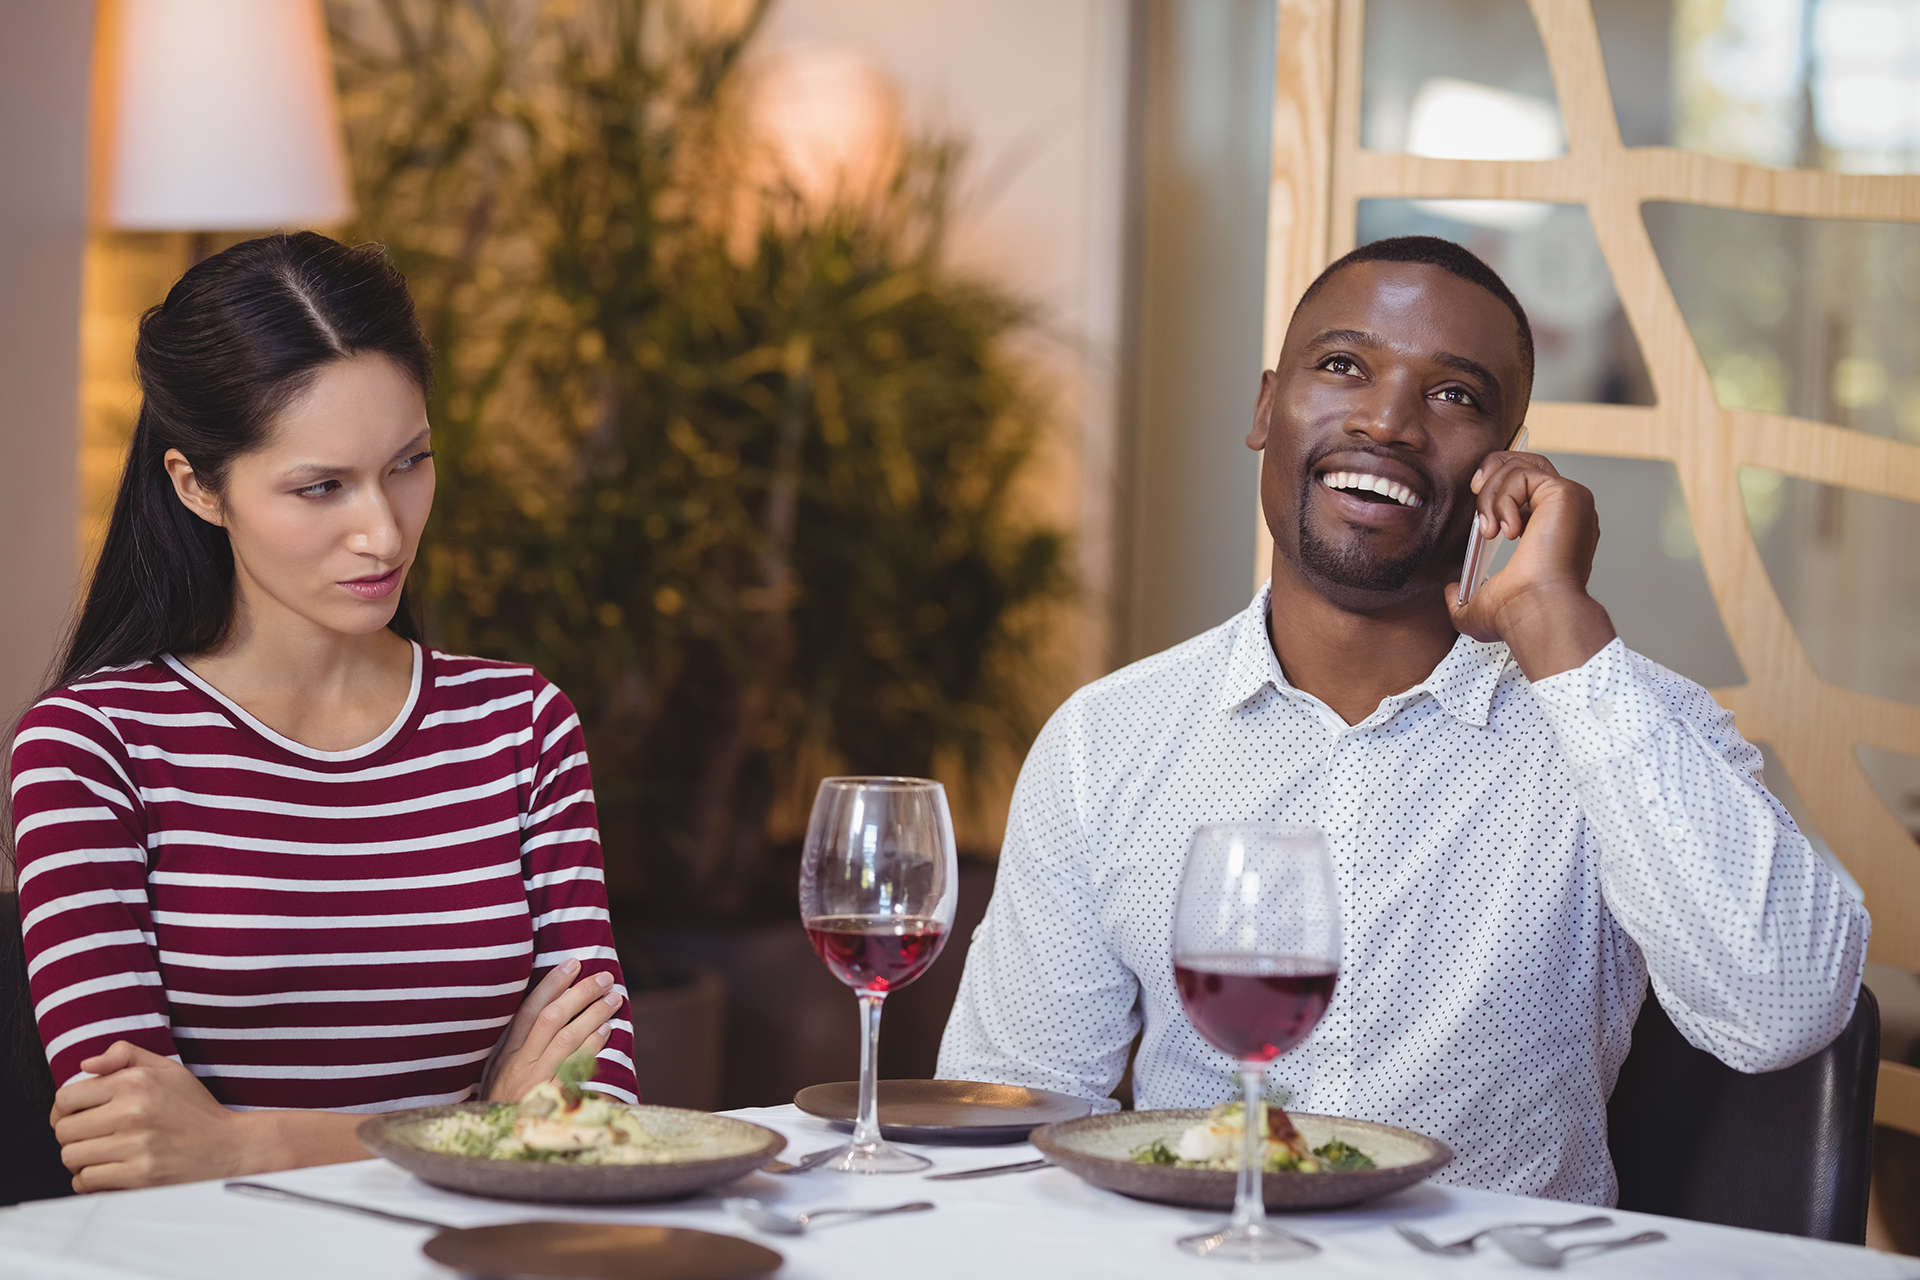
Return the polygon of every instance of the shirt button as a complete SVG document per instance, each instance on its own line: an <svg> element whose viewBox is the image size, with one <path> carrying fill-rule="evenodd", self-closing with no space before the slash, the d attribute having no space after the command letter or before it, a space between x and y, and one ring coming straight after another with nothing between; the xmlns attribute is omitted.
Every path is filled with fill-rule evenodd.
<svg viewBox="0 0 1920 1280"><path fill-rule="evenodd" d="M1604 721L1610 717L1613 709L1610 701L1604 698L1594 699L1589 708L1594 718Z"/></svg>

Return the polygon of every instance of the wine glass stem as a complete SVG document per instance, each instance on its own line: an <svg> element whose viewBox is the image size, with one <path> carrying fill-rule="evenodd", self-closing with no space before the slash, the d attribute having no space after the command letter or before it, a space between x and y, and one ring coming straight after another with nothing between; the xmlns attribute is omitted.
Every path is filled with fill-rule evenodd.
<svg viewBox="0 0 1920 1280"><path fill-rule="evenodd" d="M1259 1123L1264 1074L1260 1066L1243 1062L1240 1071L1244 1108L1243 1143L1231 1224L1236 1233L1259 1229L1264 1224L1266 1216L1262 1191L1262 1169L1265 1140L1265 1127Z"/></svg>
<svg viewBox="0 0 1920 1280"><path fill-rule="evenodd" d="M861 1148L878 1146L881 1142L881 1133L877 1115L877 1051L884 994L862 991L858 993L862 1026L858 1114L851 1145Z"/></svg>

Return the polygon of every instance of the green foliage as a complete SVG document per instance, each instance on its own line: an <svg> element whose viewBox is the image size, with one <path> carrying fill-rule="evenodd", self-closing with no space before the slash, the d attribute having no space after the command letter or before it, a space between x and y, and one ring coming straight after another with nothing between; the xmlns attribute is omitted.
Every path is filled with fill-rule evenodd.
<svg viewBox="0 0 1920 1280"><path fill-rule="evenodd" d="M643 913L664 917L739 913L763 890L790 911L791 876L770 853L768 811L809 759L854 771L931 773L937 759L969 767L1032 729L1024 711L1044 609L1069 593L1064 535L1022 516L1015 493L1045 425L1039 401L1003 348L1032 318L1018 299L943 268L939 250L959 152L951 142L909 145L882 193L863 205L813 209L790 190L750 186L730 121L731 87L769 0L715 29L650 0L595 0L534 6L502 0L334 0L330 11L364 235L386 243L409 278L437 358L431 411L441 488L417 578L437 645L535 663L571 695L587 728L611 879Z"/></svg>

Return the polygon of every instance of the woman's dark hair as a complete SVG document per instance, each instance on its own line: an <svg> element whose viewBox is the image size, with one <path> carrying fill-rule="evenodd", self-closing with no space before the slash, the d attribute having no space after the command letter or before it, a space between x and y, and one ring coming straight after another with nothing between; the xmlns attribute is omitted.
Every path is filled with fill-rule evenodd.
<svg viewBox="0 0 1920 1280"><path fill-rule="evenodd" d="M219 495L233 458L263 444L276 415L305 390L328 364L363 352L382 353L427 392L432 361L403 278L379 245L348 246L313 232L264 236L237 244L193 266L141 320L134 355L143 399L108 528L88 592L51 682L57 688L101 667L135 664L168 653L197 653L213 647L227 634L234 611L234 564L226 530L200 519L181 502L162 463L169 448L184 454L201 486ZM418 628L404 589L390 629L415 640Z"/></svg>

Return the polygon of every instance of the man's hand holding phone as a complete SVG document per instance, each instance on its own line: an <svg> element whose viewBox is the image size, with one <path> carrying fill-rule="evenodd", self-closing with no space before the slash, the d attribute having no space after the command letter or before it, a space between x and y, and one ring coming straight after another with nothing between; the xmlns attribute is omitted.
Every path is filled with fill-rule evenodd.
<svg viewBox="0 0 1920 1280"><path fill-rule="evenodd" d="M1447 599L1455 627L1475 639L1505 641L1528 678L1534 681L1581 665L1616 636L1608 615L1586 590L1599 537L1599 523L1591 491L1561 475L1545 457L1515 449L1489 454L1471 481L1477 509L1461 581L1447 588ZM1493 541L1501 535L1516 542L1513 556L1497 575L1483 576L1493 556Z"/></svg>

